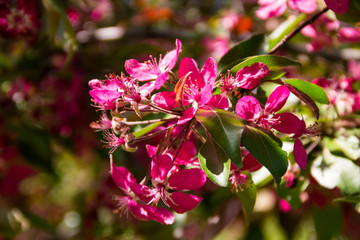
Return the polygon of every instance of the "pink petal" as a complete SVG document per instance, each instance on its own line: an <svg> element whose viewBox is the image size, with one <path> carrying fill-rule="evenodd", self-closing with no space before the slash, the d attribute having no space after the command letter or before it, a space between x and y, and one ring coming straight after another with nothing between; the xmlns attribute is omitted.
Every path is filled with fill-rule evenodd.
<svg viewBox="0 0 360 240"><path fill-rule="evenodd" d="M121 93L117 92L119 91L107 90L90 90L89 93L96 103L100 104L101 105L112 102L121 96Z"/></svg>
<svg viewBox="0 0 360 240"><path fill-rule="evenodd" d="M158 72L160 75L160 71L158 68L154 67L150 67L148 64L144 63L139 63L137 60L133 59L129 59L131 60L126 60L125 64L125 68L128 74L139 81L143 81L155 79L157 78L158 74L155 74Z"/></svg>
<svg viewBox="0 0 360 240"><path fill-rule="evenodd" d="M243 170L249 170L247 171L252 172L256 171L262 167L262 165L258 162L254 156L249 153L243 158Z"/></svg>
<svg viewBox="0 0 360 240"><path fill-rule="evenodd" d="M282 113L274 115L274 119L278 119L278 123L271 125L271 127L282 133L291 134L298 134L302 135L305 129L305 123L295 115L291 113Z"/></svg>
<svg viewBox="0 0 360 240"><path fill-rule="evenodd" d="M315 26L309 25L308 25L304 27L301 31L302 34L307 37L312 38L316 38L318 34L315 28L313 27Z"/></svg>
<svg viewBox="0 0 360 240"><path fill-rule="evenodd" d="M216 61L212 58L208 58L205 63L202 69L201 70L201 74L203 78L206 85L214 86L218 71L217 65Z"/></svg>
<svg viewBox="0 0 360 240"><path fill-rule="evenodd" d="M240 117L248 121L255 121L255 119L259 118L261 113L261 107L257 99L251 96L246 96L241 98L240 98L236 105L235 111Z"/></svg>
<svg viewBox="0 0 360 240"><path fill-rule="evenodd" d="M143 97L147 97L148 96L152 93L155 88L155 82L153 81L149 82L148 82L139 87L139 91L141 96Z"/></svg>
<svg viewBox="0 0 360 240"><path fill-rule="evenodd" d="M135 183L131 183L130 186L130 188L133 192L138 198L146 203L152 202L150 201L153 200L154 196L153 191L148 187L147 186Z"/></svg>
<svg viewBox="0 0 360 240"><path fill-rule="evenodd" d="M282 212L287 212L291 211L292 208L290 204L284 199L280 199L279 202L279 207Z"/></svg>
<svg viewBox="0 0 360 240"><path fill-rule="evenodd" d="M220 94L212 97L211 100L206 104L209 106L210 106L226 110L228 110L229 106L229 102L227 97L225 95L221 94Z"/></svg>
<svg viewBox="0 0 360 240"><path fill-rule="evenodd" d="M157 155L153 156L153 158L151 162L151 177L157 181L159 182L163 182L167 176L168 173L173 166L172 159L170 155L166 154L164 155Z"/></svg>
<svg viewBox="0 0 360 240"><path fill-rule="evenodd" d="M213 96L212 87L211 85L207 85L205 86L201 89L200 96L200 106L204 106L205 105L210 101Z"/></svg>
<svg viewBox="0 0 360 240"><path fill-rule="evenodd" d="M286 1L287 0L273 0L269 1L265 0L267 1L259 1L260 7L256 12L256 15L261 19L266 19L279 16L284 13L287 8Z"/></svg>
<svg viewBox="0 0 360 240"><path fill-rule="evenodd" d="M112 157L110 157L110 170L112 178L116 185L124 191L124 192L128 192L132 183L136 183L136 180L126 168L122 167L118 167L115 165L113 163Z"/></svg>
<svg viewBox="0 0 360 240"><path fill-rule="evenodd" d="M183 213L193 209L194 208L201 202L202 198L194 195L182 193L183 192L172 192L170 198L167 199L166 202L170 207L178 213Z"/></svg>
<svg viewBox="0 0 360 240"><path fill-rule="evenodd" d="M306 13L308 14L313 12L316 10L317 6L316 0L289 0L289 2L288 2L290 7L301 12Z"/></svg>
<svg viewBox="0 0 360 240"><path fill-rule="evenodd" d="M260 62L259 62L251 65L252 66L247 66L238 71L236 75L236 82L237 87L243 88L246 89L252 89L256 87L264 77L268 76L270 72L269 68L264 64Z"/></svg>
<svg viewBox="0 0 360 240"><path fill-rule="evenodd" d="M305 169L307 164L307 154L305 149L302 143L299 139L296 139L294 144L293 155L294 153L294 158L296 162L300 167L300 168Z"/></svg>
<svg viewBox="0 0 360 240"><path fill-rule="evenodd" d="M138 203L134 200L129 200L128 205L128 207L131 213L138 219L147 221L152 220L165 224L171 224L173 223L175 218L174 217L170 211L166 209L160 208L154 206L150 206Z"/></svg>
<svg viewBox="0 0 360 240"><path fill-rule="evenodd" d="M341 14L343 14L348 10L349 6L349 0L325 0L327 7L336 13Z"/></svg>
<svg viewBox="0 0 360 240"><path fill-rule="evenodd" d="M194 59L190 58L186 57L188 58L183 58L181 62L179 67L178 74L179 79L180 79L185 76L190 72L191 72L188 77L190 83L195 83L197 87L201 88L202 87L205 85L200 74L197 64Z"/></svg>
<svg viewBox="0 0 360 240"><path fill-rule="evenodd" d="M347 27L345 27L340 29L338 35L339 33L339 41L346 42L353 42L355 43L360 41L360 32L357 30L353 28Z"/></svg>
<svg viewBox="0 0 360 240"><path fill-rule="evenodd" d="M267 101L264 109L266 113L274 113L280 110L285 104L288 97L289 97L290 91L286 86L280 86L276 88L269 97Z"/></svg>
<svg viewBox="0 0 360 240"><path fill-rule="evenodd" d="M179 164L186 165L192 161L197 153L197 150L194 142L190 141L188 141L184 143L177 156L175 160L175 163Z"/></svg>
<svg viewBox="0 0 360 240"><path fill-rule="evenodd" d="M195 116L197 109L198 108L196 108L192 106L193 107L191 107L183 112L183 114L180 118L177 123L179 125L183 124L189 121Z"/></svg>
<svg viewBox="0 0 360 240"><path fill-rule="evenodd" d="M162 108L169 110L173 109L173 108L177 107L177 105L175 99L175 92L167 92L163 91L165 92L160 92L154 95L153 101L159 106Z"/></svg>
<svg viewBox="0 0 360 240"><path fill-rule="evenodd" d="M171 71L176 64L179 54L181 51L182 44L180 40L178 39L176 39L176 49L171 51L166 54L164 58L160 61L159 66L162 71L166 70L167 71Z"/></svg>
<svg viewBox="0 0 360 240"><path fill-rule="evenodd" d="M193 168L189 169L182 169L174 173L170 176L168 180L168 187L174 190L193 190L197 189L201 187L205 184L207 178L205 172L200 169L196 168Z"/></svg>
<svg viewBox="0 0 360 240"><path fill-rule="evenodd" d="M166 73L159 74L156 79L155 84L155 89L160 89L162 86L166 81L168 76L168 72L164 72Z"/></svg>
<svg viewBox="0 0 360 240"><path fill-rule="evenodd" d="M149 218L160 223L168 225L173 223L175 219L175 218L171 212L169 210L162 208L151 206L147 206L145 207L149 214Z"/></svg>
<svg viewBox="0 0 360 240"><path fill-rule="evenodd" d="M146 145L146 149L148 154L150 158L154 158L153 157L155 154L157 150L157 146Z"/></svg>

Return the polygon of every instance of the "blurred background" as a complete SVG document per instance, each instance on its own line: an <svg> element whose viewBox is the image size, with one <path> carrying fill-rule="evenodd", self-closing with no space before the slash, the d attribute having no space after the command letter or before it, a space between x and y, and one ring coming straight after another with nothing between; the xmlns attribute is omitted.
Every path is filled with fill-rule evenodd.
<svg viewBox="0 0 360 240"><path fill-rule="evenodd" d="M316 239L316 230L326 232L331 237L333 232L344 237L338 239L360 239L360 216L350 205L326 206L328 200L339 195L339 190L325 191L314 184L311 194L315 194L314 202L308 201L299 209L290 209L283 206L271 188L264 187L259 192L252 223L247 228L242 215L240 201L229 189L219 188L209 182L203 191L204 201L194 210L186 214L176 216L175 225L167 226L152 222L141 222L130 216L121 216L113 212L116 207L112 195L120 193L110 177L107 150L102 148L101 135L88 126L100 117L90 100L88 82L93 78L104 79L106 75L123 73L125 60L132 58L142 61L147 60L149 55L157 56L175 48L175 38L181 39L184 48L179 58L193 57L201 67L206 58L213 57L217 60L235 43L247 38L253 33L272 32L286 17L262 21L255 16L255 11L258 7L255 0L148 0L17 0L0 0L0 239L187 239ZM289 47L282 53L299 58L305 66L296 73L309 80L347 71L347 61L354 56L343 55L339 59L336 51L326 50L316 56L306 53L305 36L297 36L299 44ZM141 151L133 154L117 151L115 158L124 165L128 166L138 179L142 176L149 161ZM316 221L330 221L330 228L322 229L316 226Z"/></svg>

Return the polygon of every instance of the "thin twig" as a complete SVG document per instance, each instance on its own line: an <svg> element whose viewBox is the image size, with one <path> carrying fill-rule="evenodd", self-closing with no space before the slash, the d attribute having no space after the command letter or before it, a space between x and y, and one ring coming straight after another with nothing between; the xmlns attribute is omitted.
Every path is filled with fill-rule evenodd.
<svg viewBox="0 0 360 240"><path fill-rule="evenodd" d="M142 141L153 137L163 133L170 129L173 126L170 126L162 130L158 131L154 133L149 134L144 136L139 137L130 141L129 140L129 144L134 144L134 143Z"/></svg>
<svg viewBox="0 0 360 240"><path fill-rule="evenodd" d="M326 7L321 11L315 14L302 23L287 35L283 37L283 39L268 53L270 54L274 54L280 48L288 41L298 33L306 26L312 23L324 13L329 9Z"/></svg>
<svg viewBox="0 0 360 240"><path fill-rule="evenodd" d="M162 112L174 115L181 116L182 116L182 113L177 111L175 111L164 109L158 106L151 103L150 102L149 106L161 112Z"/></svg>
<svg viewBox="0 0 360 240"><path fill-rule="evenodd" d="M126 125L136 125L147 124L160 122L164 121L162 122L176 120L179 118L169 118L167 119L156 119L140 121L126 121L120 122Z"/></svg>

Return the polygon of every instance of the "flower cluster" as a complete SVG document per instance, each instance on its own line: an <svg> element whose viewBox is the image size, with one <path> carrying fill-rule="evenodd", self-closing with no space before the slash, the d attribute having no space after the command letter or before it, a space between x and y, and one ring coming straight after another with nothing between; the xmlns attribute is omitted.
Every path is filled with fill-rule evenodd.
<svg viewBox="0 0 360 240"><path fill-rule="evenodd" d="M219 74L217 62L212 58L208 58L200 70L194 59L186 57L181 60L176 74L172 72L177 62L182 45L180 41L176 39L176 48L158 59L150 56L150 60L141 63L134 59L127 60L124 65L129 77L124 72L119 75L111 74L104 80L93 79L89 83L93 104L102 112L100 120L91 124L93 128L104 132L104 146L110 149L111 169L112 179L125 195L115 197L119 212L124 213L129 211L137 218L143 220L153 220L165 224L173 224L174 217L168 207L178 213L183 213L193 209L201 202L202 197L186 192L197 190L203 187L209 175L197 157L199 142L205 144L208 140L215 144L210 132L205 129L205 135L201 130L202 123L197 116L205 111L218 109L231 114L238 124L257 127L271 135L278 133L291 135L294 140L294 152L295 160L302 169L306 168L307 157L305 149L299 139L302 135L308 133L304 120L289 112L278 113L284 106L290 94L291 89L283 83L272 92L263 108L254 95L253 90L265 82L271 71L264 63L258 62L243 67L238 71ZM136 180L126 168L114 165L112 155L118 147L131 151L136 150L136 143L151 139L151 145L146 145L147 153L151 161L149 165L148 174L140 184ZM262 164L239 143L234 149L242 154L242 165L232 163L226 179L234 191L242 191L250 187L252 182L250 173L261 168ZM150 126L134 132L134 125L146 124ZM141 121L128 121L129 115L134 117L135 113ZM152 112L152 119L144 119ZM153 119L154 114L161 117Z"/></svg>

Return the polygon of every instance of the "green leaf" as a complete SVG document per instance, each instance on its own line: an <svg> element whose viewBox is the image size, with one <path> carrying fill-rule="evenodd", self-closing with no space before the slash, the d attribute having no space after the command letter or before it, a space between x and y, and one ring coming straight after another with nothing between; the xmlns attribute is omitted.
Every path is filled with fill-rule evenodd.
<svg viewBox="0 0 360 240"><path fill-rule="evenodd" d="M342 202L353 203L357 204L360 203L360 194L358 194L356 195L343 197L341 198L334 199L335 202Z"/></svg>
<svg viewBox="0 0 360 240"><path fill-rule="evenodd" d="M242 168L242 163L240 149L240 140L241 132L243 128L243 124L241 118L236 114L220 109L208 108L210 109L199 109L196 114L196 118L207 131L211 136L214 141L221 146L224 151L231 160L237 167Z"/></svg>
<svg viewBox="0 0 360 240"><path fill-rule="evenodd" d="M250 188L246 189L247 190L237 192L237 195L240 200L242 205L242 209L244 213L246 225L249 226L251 218L254 208L256 200L257 193L257 189L254 183Z"/></svg>
<svg viewBox="0 0 360 240"><path fill-rule="evenodd" d="M315 227L318 238L316 239L323 240L333 239L339 234L340 234L342 227L343 219L342 212L341 208L340 208L336 206L328 206L321 208L313 207L312 210L312 214Z"/></svg>
<svg viewBox="0 0 360 240"><path fill-rule="evenodd" d="M269 170L278 186L280 185L281 177L285 174L288 165L287 156L286 152L282 150L278 143L267 134L260 130L256 128L248 126L245 126L242 135L241 142L248 151L264 166Z"/></svg>
<svg viewBox="0 0 360 240"><path fill-rule="evenodd" d="M302 91L291 85L283 81L284 85L288 87L291 93L292 93L298 98L306 104L312 111L314 116L318 119L319 119L319 108L311 97Z"/></svg>
<svg viewBox="0 0 360 240"><path fill-rule="evenodd" d="M286 186L286 182L282 182L280 185L278 192L279 197L286 200L286 201L290 203L291 206L297 209L299 209L301 206L300 194L305 191L309 184L309 181L307 180L299 181L298 179L296 186L291 188L289 188Z"/></svg>
<svg viewBox="0 0 360 240"><path fill-rule="evenodd" d="M225 187L228 185L228 181L230 169L230 160L226 154L220 146L209 136L206 141L200 149L198 157L199 159L200 165L203 170L211 181L220 186Z"/></svg>
<svg viewBox="0 0 360 240"><path fill-rule="evenodd" d="M40 216L28 211L24 211L23 213L25 217L29 220L30 224L35 228L43 230L48 232L52 232L55 230L54 228L48 221L41 217Z"/></svg>
<svg viewBox="0 0 360 240"><path fill-rule="evenodd" d="M275 80L279 79L284 76L287 72L283 71L270 71L270 72L269 76L265 77L263 80L263 81L268 80Z"/></svg>
<svg viewBox="0 0 360 240"><path fill-rule="evenodd" d="M301 14L296 17L292 14L288 19L278 26L277 27L268 37L269 51L273 48L287 35L304 20L305 20L307 15L305 14Z"/></svg>
<svg viewBox="0 0 360 240"><path fill-rule="evenodd" d="M311 173L318 183L325 188L332 189L338 186L342 192L347 195L352 195L360 192L360 167L355 164L350 160L345 158L336 156L332 154L326 149L324 148L323 155L316 158L312 164L311 169Z"/></svg>
<svg viewBox="0 0 360 240"><path fill-rule="evenodd" d="M240 42L230 49L220 60L218 64L218 68L220 73L225 72L232 67L240 62L243 58L255 55L263 54L268 52L268 46L267 48L266 38L264 34L257 34L252 36L248 39Z"/></svg>
<svg viewBox="0 0 360 240"><path fill-rule="evenodd" d="M139 137L144 135L151 131L157 127L163 124L165 122L163 121L155 123L154 123L147 126L133 133L135 137Z"/></svg>
<svg viewBox="0 0 360 240"><path fill-rule="evenodd" d="M328 104L330 103L328 98L325 92L321 87L317 85L303 80L297 79L287 79L283 81L301 91L309 96L315 101L322 104Z"/></svg>
<svg viewBox="0 0 360 240"><path fill-rule="evenodd" d="M268 68L274 67L295 66L300 66L302 65L298 62L289 58L281 56L271 55L261 55L257 56L254 56L243 59L243 61L235 66L231 69L231 72L235 74L236 73L244 67L249 66L250 66L255 63L260 62L264 63Z"/></svg>

